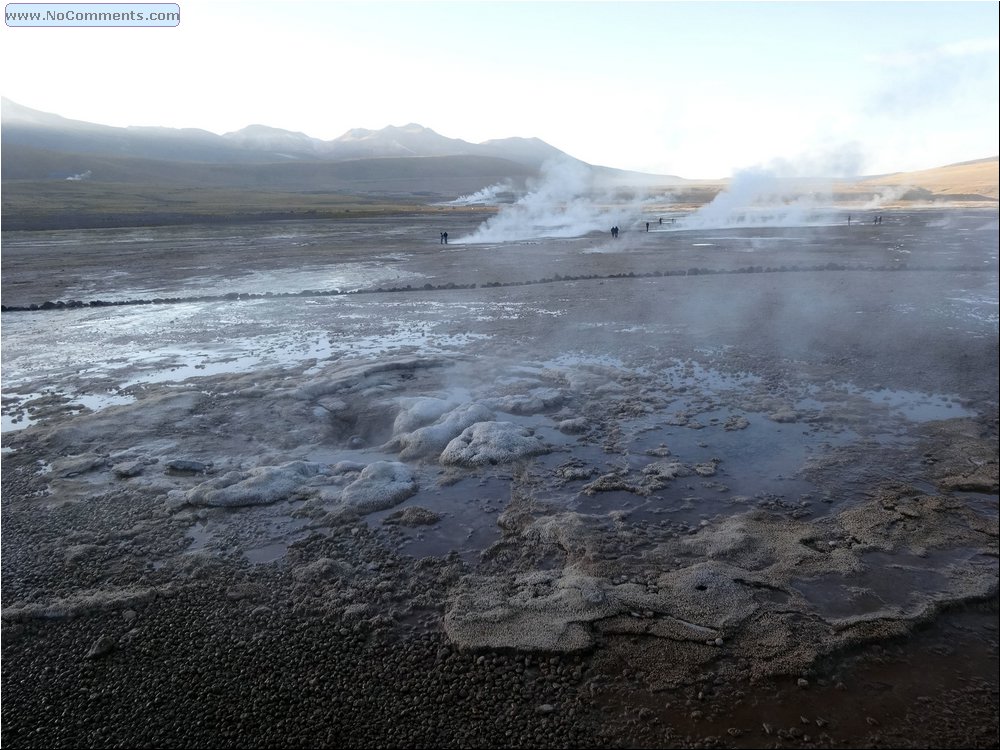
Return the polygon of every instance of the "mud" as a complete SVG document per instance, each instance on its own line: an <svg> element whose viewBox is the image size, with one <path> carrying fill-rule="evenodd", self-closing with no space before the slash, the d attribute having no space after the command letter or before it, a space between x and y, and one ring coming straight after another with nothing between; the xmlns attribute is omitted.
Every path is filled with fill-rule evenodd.
<svg viewBox="0 0 1000 750"><path fill-rule="evenodd" d="M887 212L884 225L639 232L487 245L438 245L439 230L461 239L483 218L472 215L262 225L4 234L4 294L3 318L3 734L12 746L198 745L675 746L991 746L997 737L997 223L995 211Z"/></svg>

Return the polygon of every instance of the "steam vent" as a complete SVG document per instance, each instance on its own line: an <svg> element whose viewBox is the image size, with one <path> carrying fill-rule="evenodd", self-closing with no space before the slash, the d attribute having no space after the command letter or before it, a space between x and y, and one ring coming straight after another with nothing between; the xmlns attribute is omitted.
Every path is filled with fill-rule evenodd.
<svg viewBox="0 0 1000 750"><path fill-rule="evenodd" d="M2 734L9 748L678 747L996 747L998 683L998 225L995 187L910 195L873 182L777 198L739 193L740 184L673 183L626 190L580 162L496 177L498 157L427 156L398 174L365 171L347 194L303 183L294 213L287 193L213 209L236 193L212 192L184 205L164 186L117 196L86 158L57 187L80 201L48 214L38 181L4 182L4 201L22 201L3 237ZM212 180L317 179L310 164L232 163L213 170ZM400 169L395 158L352 155L338 170ZM123 169L139 157L107 157Z"/></svg>

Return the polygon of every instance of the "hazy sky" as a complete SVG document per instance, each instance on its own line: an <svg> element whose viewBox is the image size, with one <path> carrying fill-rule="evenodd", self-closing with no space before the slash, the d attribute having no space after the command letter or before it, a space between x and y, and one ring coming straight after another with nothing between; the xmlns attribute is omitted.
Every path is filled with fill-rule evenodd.
<svg viewBox="0 0 1000 750"><path fill-rule="evenodd" d="M697 178L723 177L740 168L783 160L800 171L878 172L918 169L998 154L998 4L994 2L423 2L180 1L182 24L176 28L7 28L0 32L1 94L29 107L103 124L197 127L221 133L259 122L329 140L354 127L376 128L417 122L447 136L475 142L510 136L536 136L589 163Z"/></svg>

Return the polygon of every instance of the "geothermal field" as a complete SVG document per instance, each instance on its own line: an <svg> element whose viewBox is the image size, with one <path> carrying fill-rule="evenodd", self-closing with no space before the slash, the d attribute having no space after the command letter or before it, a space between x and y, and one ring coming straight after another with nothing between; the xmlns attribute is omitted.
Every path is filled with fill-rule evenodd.
<svg viewBox="0 0 1000 750"><path fill-rule="evenodd" d="M335 220L5 233L3 244L2 742L12 747L995 747L998 728L998 225L996 209L934 208L727 213L646 206L639 213L609 205L562 213L445 205L422 213Z"/></svg>

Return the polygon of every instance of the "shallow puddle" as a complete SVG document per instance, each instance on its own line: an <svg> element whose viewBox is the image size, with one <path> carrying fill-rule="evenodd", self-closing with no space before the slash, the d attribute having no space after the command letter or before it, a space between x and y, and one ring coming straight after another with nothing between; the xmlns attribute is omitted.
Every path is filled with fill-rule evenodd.
<svg viewBox="0 0 1000 750"><path fill-rule="evenodd" d="M931 550L921 555L903 552L869 552L859 556L865 570L851 574L834 573L809 579L793 579L791 583L815 608L822 617L834 620L884 612L888 616L898 610L906 616L917 616L934 596L941 597L953 592L955 584L943 571L952 566L989 563L977 550L959 548L950 550Z"/></svg>

